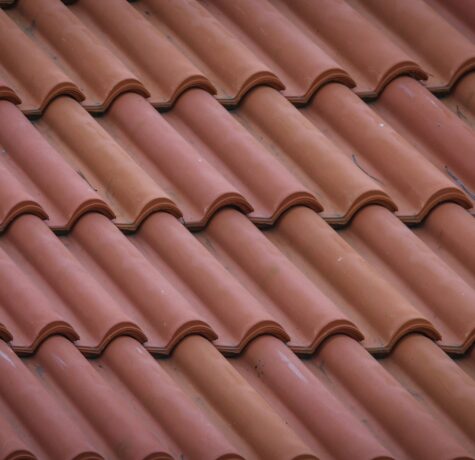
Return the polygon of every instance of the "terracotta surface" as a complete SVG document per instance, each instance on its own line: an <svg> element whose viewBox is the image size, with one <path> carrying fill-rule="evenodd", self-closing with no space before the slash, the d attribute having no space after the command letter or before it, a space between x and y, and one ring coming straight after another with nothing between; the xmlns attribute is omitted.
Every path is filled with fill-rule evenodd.
<svg viewBox="0 0 475 460"><path fill-rule="evenodd" d="M145 1L131 3L155 29L165 35L167 39L209 78L217 91L216 96L220 102L226 105L233 105L239 102L240 98L252 87L265 84L280 90L285 88L283 84L263 61L261 60L236 37L226 26L222 24L202 5L195 0Z"/></svg>
<svg viewBox="0 0 475 460"><path fill-rule="evenodd" d="M42 50L38 49L29 37L10 19L5 11L0 9L0 80L15 92L18 98L22 101L20 105L21 110L28 114L39 114L54 97L61 94L68 94L80 101L84 99L84 95L73 81L68 78L63 71L56 67ZM22 55L22 59L17 58Z"/></svg>
<svg viewBox="0 0 475 460"><path fill-rule="evenodd" d="M475 45L447 20L444 15L440 15L423 0L409 0L382 2L378 0L345 0L378 28L403 51L407 53L429 76L426 84L433 91L447 91L461 75L475 67Z"/></svg>
<svg viewBox="0 0 475 460"><path fill-rule="evenodd" d="M434 210L420 228L415 228L412 232L384 208L376 206L368 206L357 214L349 227L342 229L339 233L358 253L366 259L393 288L430 320L442 337L439 343L447 351L455 353L463 353L473 344L475 337L475 293L473 281L473 256L470 241L474 239L475 221L466 211L454 204L443 204ZM451 238L457 238L460 244L467 245L464 262L471 271L471 278L467 278L466 272L452 258L457 259L460 249L450 247L450 255L446 257L441 249L445 244L445 234L448 230L445 225L450 226L457 231ZM426 245L424 240L430 240L432 244ZM437 224L439 231L432 230Z"/></svg>
<svg viewBox="0 0 475 460"><path fill-rule="evenodd" d="M312 359L300 360L283 344L273 337L263 336L253 340L239 358L224 359L206 339L195 336L183 340L170 358L155 360L133 338L123 337L113 340L99 359L86 360L67 339L58 336L45 340L34 357L20 360L4 343L0 343L0 370L10 378L0 381L2 456L24 453L25 458L76 458L87 453L89 458L194 458L199 459L246 458L307 459L385 458L392 459L427 458L475 458L474 435L475 383L470 368L472 359L469 355L458 363L454 362L429 339L416 334L404 338L389 357L376 361L352 338L336 336L326 341ZM428 374L437 373L438 379L426 378ZM458 388L455 393L446 388Z"/></svg>
<svg viewBox="0 0 475 460"><path fill-rule="evenodd" d="M455 109L456 114L452 112L418 83L408 77L403 77L396 80L389 85L378 100L374 107L377 113L394 127L394 129L440 170L449 180L463 190L473 205L475 198L475 155L473 151L473 144L475 140L475 133L466 125L463 113L463 108Z"/></svg>
<svg viewBox="0 0 475 460"><path fill-rule="evenodd" d="M475 280L475 9L467 0L135 0L21 0L0 3L0 459L36 459L278 459L475 459Z"/></svg>
<svg viewBox="0 0 475 460"><path fill-rule="evenodd" d="M9 102L0 100L0 229L4 229L16 216L27 213L36 215L45 219L50 227L57 230L67 230L84 212L97 211L113 218L113 212L95 192L61 157L34 128L16 106Z"/></svg>
<svg viewBox="0 0 475 460"><path fill-rule="evenodd" d="M348 318L357 326L364 336L363 344L372 351L379 352L388 351L400 337L411 331L419 331L438 339L438 334L425 315L421 313L356 252L313 211L302 207L296 207L286 213L272 229L260 233L242 214L232 210L220 211L203 232L198 233L197 237L216 259L284 325L291 339L288 345L296 352L311 353L325 337L345 328L347 334L357 338L363 337L351 327Z"/></svg>
<svg viewBox="0 0 475 460"><path fill-rule="evenodd" d="M181 212L169 196L114 140L76 101L66 97L60 97L50 104L44 115L35 125L44 137L67 161L89 185L95 191L110 205L116 216L115 221L119 227L126 229L135 229L146 216L157 210L163 210L181 217Z"/></svg>
<svg viewBox="0 0 475 460"><path fill-rule="evenodd" d="M5 82L0 80L0 100L6 100L11 102L15 104L20 104L21 102L20 98L18 96Z"/></svg>
<svg viewBox="0 0 475 460"><path fill-rule="evenodd" d="M126 0L104 0L100 2L87 0L73 3L70 9L92 33L97 41L112 52L127 69L135 74L150 94L150 102L157 107L169 107L182 92L191 87L201 87L215 94L216 90L210 81L171 43L167 35L158 31L138 14Z"/></svg>

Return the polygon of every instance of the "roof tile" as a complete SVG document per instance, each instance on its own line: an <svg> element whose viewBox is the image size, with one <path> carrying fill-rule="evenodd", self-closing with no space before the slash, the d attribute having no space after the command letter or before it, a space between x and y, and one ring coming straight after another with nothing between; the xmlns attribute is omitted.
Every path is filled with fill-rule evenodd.
<svg viewBox="0 0 475 460"><path fill-rule="evenodd" d="M26 213L34 214L42 218L46 218L48 223L53 229L62 230L69 228L83 213L94 210L113 218L112 210L99 197L41 136L16 106L9 102L0 100L0 174L2 178L0 182L0 229L4 229L16 216Z"/></svg>
<svg viewBox="0 0 475 460"><path fill-rule="evenodd" d="M42 50L38 49L28 36L10 19L5 11L0 10L0 77L16 94L21 100L20 108L27 114L39 114L53 98L60 94L67 94L80 101L85 98L80 90L59 68L52 64ZM6 97L11 100L11 92L7 92ZM17 58L22 55L22 59ZM2 97L6 96L3 92Z"/></svg>

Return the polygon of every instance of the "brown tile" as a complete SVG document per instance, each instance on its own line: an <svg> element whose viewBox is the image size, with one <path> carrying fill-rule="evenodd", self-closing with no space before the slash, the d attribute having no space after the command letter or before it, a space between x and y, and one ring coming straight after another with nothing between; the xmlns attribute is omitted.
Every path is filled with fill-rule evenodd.
<svg viewBox="0 0 475 460"><path fill-rule="evenodd" d="M57 230L66 230L84 213L93 210L103 213L109 217L113 217L112 211L89 186L61 157L41 136L16 106L7 101L0 101L0 177L0 230L4 229L16 216L27 213L36 215L47 220L49 226Z"/></svg>
<svg viewBox="0 0 475 460"><path fill-rule="evenodd" d="M181 212L163 189L139 166L131 158L79 103L67 97L60 97L51 103L40 120L34 123L44 137L68 162L85 180L112 208L116 216L115 223L123 229L136 229L146 216L155 211L162 210L180 216Z"/></svg>
<svg viewBox="0 0 475 460"><path fill-rule="evenodd" d="M360 96L376 96L386 84L398 75L409 74L419 79L426 79L427 75L421 68L419 64L388 38L387 34L376 27L363 15L347 3L343 1L321 0L314 1L296 0L271 0L271 2L286 18L291 20L295 28L301 31L321 49L337 62L351 77L356 83L354 90Z"/></svg>
<svg viewBox="0 0 475 460"><path fill-rule="evenodd" d="M149 94L137 77L104 46L69 10L61 1L51 0L23 0L14 8L7 10L7 14L14 20L18 27L24 31L36 45L38 52L42 51L50 58L49 67L53 68L58 67L76 84L85 96L83 104L89 111L103 111L117 95L125 91L135 91L147 97Z"/></svg>
<svg viewBox="0 0 475 460"><path fill-rule="evenodd" d="M469 125L473 130L475 126L475 108L472 94L475 88L475 72L469 72L460 79L449 94L440 99L443 104L447 107L463 122Z"/></svg>
<svg viewBox="0 0 475 460"><path fill-rule="evenodd" d="M350 86L355 86L353 79L323 50L299 29L284 15L280 13L278 9L266 0L257 3L251 0L243 0L238 2L219 1L215 2L200 2L213 16L243 44L253 52L261 62L270 68L286 86L282 93L294 103L305 103L318 88L329 81L339 81Z"/></svg>
<svg viewBox="0 0 475 460"><path fill-rule="evenodd" d="M396 215L405 222L420 222L434 206L443 201L454 201L466 207L471 207L471 203L464 190L459 188L444 171L439 171L436 165L431 164L430 157L434 153L411 143L411 138L406 136L404 131L398 133L399 122L382 117L347 88L337 84L329 84L320 90L310 104L301 111L312 123L326 135L353 164L377 184L391 199L397 206ZM414 83L431 98L434 98L413 79L405 77L398 80ZM386 95L397 82L389 84L381 99L375 104L377 109ZM342 189L346 192L346 184Z"/></svg>
<svg viewBox="0 0 475 460"><path fill-rule="evenodd" d="M296 207L287 212L272 229L260 232L241 214L233 210L225 210L218 213L205 230L196 236L220 262L284 327L290 337L289 346L295 351L302 353L311 353L326 336L338 333L344 333L360 339L364 336L364 346L375 351L388 351L400 337L411 331L420 331L437 338L438 334L430 322L388 283L330 227L313 211L303 207Z"/></svg>
<svg viewBox="0 0 475 460"><path fill-rule="evenodd" d="M388 86L374 105L374 109L383 118L402 136L443 173L454 184L463 190L473 206L475 198L475 157L473 153L473 147L475 140L475 134L460 117L453 113L417 82L407 77L402 77L397 79Z"/></svg>
<svg viewBox="0 0 475 460"><path fill-rule="evenodd" d="M23 32L8 16L4 10L0 10L0 79L13 90L22 101L20 105L21 110L29 114L39 114L53 98L59 95L69 95L80 101L84 99L84 96L78 87L56 66L52 62L44 52L38 48L28 36L29 30Z"/></svg>
<svg viewBox="0 0 475 460"><path fill-rule="evenodd" d="M423 0L409 0L382 2L378 0L346 0L351 6L364 16L388 38L392 41L427 73L429 77L425 84L433 91L448 91L462 74L475 67L475 45L447 21L444 15L440 15Z"/></svg>
<svg viewBox="0 0 475 460"><path fill-rule="evenodd" d="M433 324L441 336L440 345L444 350L455 353L463 353L473 344L475 337L475 291L473 287L473 272L470 279L457 263L451 261L461 250L450 246L451 255L445 258L442 248L451 239L460 238L462 234L473 239L475 220L462 209L453 204L443 204L432 212L422 226L412 231L384 208L376 206L368 206L357 214L348 228L340 230L339 234L363 257L377 270L381 277ZM466 255L469 270L474 268L470 249ZM454 236L450 236L450 228L457 230ZM454 223L450 224L447 215L454 219ZM441 234L441 225L448 225ZM423 241L432 240L429 246ZM436 226L439 230L433 231Z"/></svg>
<svg viewBox="0 0 475 460"><path fill-rule="evenodd" d="M20 104L21 102L20 98L18 96L4 81L0 80L0 100L6 100L11 102L15 104Z"/></svg>
<svg viewBox="0 0 475 460"><path fill-rule="evenodd" d="M0 343L0 369L9 379L0 379L1 439L8 439L0 453L24 451L39 457L71 457L87 451L91 458L105 457L142 458L155 453L154 458L246 458L307 459L428 458L474 458L473 425L475 384L470 371L471 359L470 355L455 363L428 338L414 333L402 339L390 356L378 361L372 357L353 339L339 335L326 340L311 359L300 360L280 341L267 335L253 340L239 357L225 359L204 337L192 336L184 339L169 358L155 360L131 337L120 337L111 342L100 358L87 361L68 340L58 336L47 339L34 356L20 360L4 343Z"/></svg>
<svg viewBox="0 0 475 460"><path fill-rule="evenodd" d="M126 0L105 0L100 2L87 0L79 2L74 2L69 8L100 44L116 57L123 67L136 76L150 94L149 101L156 107L170 107L182 92L191 87L197 87L202 88L214 94L216 90L206 76L176 48L167 35L156 29L138 13L134 9ZM95 73L98 69L91 68Z"/></svg>
<svg viewBox="0 0 475 460"><path fill-rule="evenodd" d="M71 235L63 238L63 242L80 262L82 266L112 297L121 310L137 323L147 336L146 347L152 351L167 354L186 334L199 333L216 340L217 346L225 352L239 352L251 338L263 333L271 333L287 341L287 334L275 318L268 312L220 266L179 222L167 213L156 213L149 217L134 236L127 238L108 220L99 215L87 215L77 223Z"/></svg>
<svg viewBox="0 0 475 460"><path fill-rule="evenodd" d="M234 114L236 119L241 123L260 145L269 158L277 161L303 185L317 197L323 208L322 215L330 223L345 224L357 210L368 203L377 203L385 205L392 210L396 209L395 205L379 184L370 178L339 151L338 147L316 126L309 122L297 109L275 90L261 86L249 93Z"/></svg>
<svg viewBox="0 0 475 460"><path fill-rule="evenodd" d="M284 89L284 85L266 65L256 56L235 36L199 3L193 0L160 1L145 1L131 3L135 8L197 67L210 79L217 91L216 96L221 103L227 105L237 104L241 98L249 89L258 85L267 85L277 89Z"/></svg>

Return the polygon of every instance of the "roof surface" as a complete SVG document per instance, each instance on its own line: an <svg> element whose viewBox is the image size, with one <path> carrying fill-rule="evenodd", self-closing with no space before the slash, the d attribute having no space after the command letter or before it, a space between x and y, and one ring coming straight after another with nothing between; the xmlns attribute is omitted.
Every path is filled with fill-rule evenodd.
<svg viewBox="0 0 475 460"><path fill-rule="evenodd" d="M392 459L475 459L475 10L472 0L139 0L130 3L124 0L0 0L0 179L0 458L9 459Z"/></svg>

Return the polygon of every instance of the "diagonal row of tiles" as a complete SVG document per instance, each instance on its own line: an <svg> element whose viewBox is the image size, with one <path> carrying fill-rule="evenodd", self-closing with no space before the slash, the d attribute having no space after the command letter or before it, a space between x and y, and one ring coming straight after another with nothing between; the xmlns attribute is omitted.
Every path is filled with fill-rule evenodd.
<svg viewBox="0 0 475 460"><path fill-rule="evenodd" d="M35 215L19 216L0 237L0 333L18 353L31 354L46 337L60 333L71 339L86 354L98 354L114 337L130 334L155 353L168 354L180 339L196 332L213 341L220 351L230 353L240 352L253 337L267 333L286 341L291 349L299 353L311 353L327 336L342 333L361 341L372 352L387 353L402 336L416 330L436 340L446 352L464 353L475 340L475 219L457 204L445 203L435 208L421 225L410 230L386 208L376 205L368 206L358 212L350 224L338 233L308 207L294 207L283 215L274 227L261 231L238 210L227 208L219 211L204 230L192 234L170 213L154 213L146 219L136 233L126 236L106 217L97 213L89 213L80 218L68 235L58 237Z"/></svg>
<svg viewBox="0 0 475 460"><path fill-rule="evenodd" d="M242 0L231 2L224 0L143 0L129 4L126 0L83 0L66 6L59 0L20 0L10 7L0 11L0 79L5 81L4 97L21 99L20 109L31 114L41 113L52 99L59 95L71 95L91 111L104 111L119 93L132 91L142 95L157 107L170 107L183 91L191 87L201 88L216 96L222 104L235 105L249 89L262 84L278 89L292 102L305 103L325 83L336 81L351 87L361 96L375 96L395 77L408 73L424 81L432 91L447 91L462 74L475 67L475 27L469 20L471 7L462 1L412 0L381 2L377 0L316 1L290 0Z"/></svg>
<svg viewBox="0 0 475 460"><path fill-rule="evenodd" d="M57 336L47 339L32 357L20 359L4 342L0 341L0 371L5 378L0 379L0 455L4 458L41 459L45 458L198 459L358 459L475 458L475 350L454 362L429 339L419 334L411 334L400 341L389 357L377 361L353 339L340 334L327 339L313 356L302 361L275 337L263 336L254 339L240 356L226 359L204 338L195 335L185 338L168 358L154 359L134 338L122 337L113 340L99 358L89 361L64 337Z"/></svg>
<svg viewBox="0 0 475 460"><path fill-rule="evenodd" d="M412 78L402 77L390 83L376 103L368 105L344 86L336 83L326 85L305 108L297 109L273 88L259 87L250 92L236 110L228 111L204 90L194 89L185 92L170 111L160 114L139 94L127 93L117 98L105 115L93 117L71 97L59 97L50 104L40 119L30 122L13 103L0 99L0 229L5 227L18 215L27 211L46 219L52 229L62 231L69 229L83 213L93 210L112 218L119 229L134 230L153 211L165 211L182 218L189 228L202 228L216 211L225 206L233 206L245 213L257 224L272 224L287 209L295 205L310 206L331 224L346 224L357 210L368 204L382 204L407 223L418 223L438 203L450 200L470 209L475 200L475 160L473 154L475 134L454 98L458 97L470 104L470 89L475 88L475 74L468 74L442 103ZM459 88L467 87L465 98Z"/></svg>

